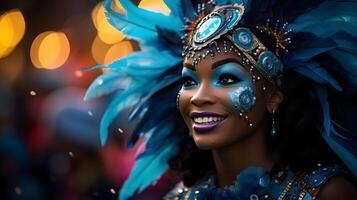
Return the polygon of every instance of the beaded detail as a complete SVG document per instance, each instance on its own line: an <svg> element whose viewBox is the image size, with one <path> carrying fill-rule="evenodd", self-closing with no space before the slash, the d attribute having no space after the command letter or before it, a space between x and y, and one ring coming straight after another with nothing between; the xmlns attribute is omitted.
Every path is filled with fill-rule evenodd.
<svg viewBox="0 0 357 200"><path fill-rule="evenodd" d="M225 199L230 200L241 200L241 199L258 200L312 200L316 199L320 189L329 179L335 175L347 175L338 165L328 165L318 164L313 170L300 172L294 174L293 172L287 169L280 171L269 179L265 175L258 179L258 184L253 186L258 192L253 192L244 198L235 196L232 194L238 194L237 190L241 189L238 187L239 181L234 185L226 187L225 189L218 189L212 186L215 180L211 177L202 181L191 188L187 188L181 183L173 190L163 198L166 200L199 200L208 199L221 200ZM267 188L266 190L262 190L261 188Z"/></svg>

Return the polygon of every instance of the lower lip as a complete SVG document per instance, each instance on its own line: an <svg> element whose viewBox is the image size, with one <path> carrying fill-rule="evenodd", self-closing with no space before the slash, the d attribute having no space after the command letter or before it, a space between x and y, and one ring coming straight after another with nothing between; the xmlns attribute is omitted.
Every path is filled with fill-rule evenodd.
<svg viewBox="0 0 357 200"><path fill-rule="evenodd" d="M214 129L221 124L224 120L223 118L223 120L215 122L210 123L206 123L202 124L204 123L198 124L200 123L194 123L193 125L193 129L197 132L202 132L200 133L207 132L208 132Z"/></svg>

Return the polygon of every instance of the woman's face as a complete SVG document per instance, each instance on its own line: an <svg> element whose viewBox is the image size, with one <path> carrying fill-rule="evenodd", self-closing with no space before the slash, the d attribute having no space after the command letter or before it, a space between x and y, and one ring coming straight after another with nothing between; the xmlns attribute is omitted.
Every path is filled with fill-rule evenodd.
<svg viewBox="0 0 357 200"><path fill-rule="evenodd" d="M183 86L180 92L179 105L180 112L186 124L190 131L197 146L202 149L218 149L243 140L256 132L259 128L265 128L266 111L265 104L264 92L261 88L265 82L255 69L249 72L249 67L241 64L242 62L241 57L234 52L223 53L223 52L213 57L207 57L194 66L192 66L192 59L186 59L183 66L182 75ZM253 76L257 77L254 84L252 80ZM204 48L201 52L207 52Z"/></svg>

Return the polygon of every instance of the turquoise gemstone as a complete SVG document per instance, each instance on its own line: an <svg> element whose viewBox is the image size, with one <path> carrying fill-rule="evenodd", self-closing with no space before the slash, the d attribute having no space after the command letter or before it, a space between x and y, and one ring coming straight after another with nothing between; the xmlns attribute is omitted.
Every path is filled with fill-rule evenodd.
<svg viewBox="0 0 357 200"><path fill-rule="evenodd" d="M201 24L198 30L195 35L195 41L197 42L201 42L205 40L215 34L220 28L223 22L222 18L218 16L213 16Z"/></svg>
<svg viewBox="0 0 357 200"><path fill-rule="evenodd" d="M251 35L246 32L240 32L238 36L238 38L241 43L245 45L249 45L252 41L252 39Z"/></svg>
<svg viewBox="0 0 357 200"><path fill-rule="evenodd" d="M234 10L232 13L232 17L228 24L227 23L227 28L230 29L232 28L237 24L240 17L240 13L239 10Z"/></svg>
<svg viewBox="0 0 357 200"><path fill-rule="evenodd" d="M283 66L279 59L273 53L269 51L264 51L259 57L257 66L262 73L267 76L272 77L276 76L282 71L283 67Z"/></svg>
<svg viewBox="0 0 357 200"><path fill-rule="evenodd" d="M248 29L244 28L238 28L233 34L233 40L238 46L247 51L252 49L253 47L254 41L252 32Z"/></svg>

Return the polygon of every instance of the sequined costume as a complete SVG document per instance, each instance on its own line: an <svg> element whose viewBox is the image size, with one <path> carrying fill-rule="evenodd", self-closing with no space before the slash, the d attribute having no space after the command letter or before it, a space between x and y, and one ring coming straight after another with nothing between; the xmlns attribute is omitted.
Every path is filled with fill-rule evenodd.
<svg viewBox="0 0 357 200"><path fill-rule="evenodd" d="M244 184L244 181L238 176L234 185L221 189L217 188L214 177L209 177L201 181L191 188L184 187L182 183L180 183L168 194L163 198L166 200L221 200L241 200L245 199L254 200L311 200L316 199L322 186L334 176L346 176L347 172L343 170L337 165L326 165L318 164L315 169L305 172L294 173L288 169L281 170L272 176L262 172L261 176L256 179L256 184L250 184L250 188L244 187L246 188L239 187L240 183ZM249 174L249 171L253 171L252 173L256 174L256 171L261 169L252 167L241 172Z"/></svg>

